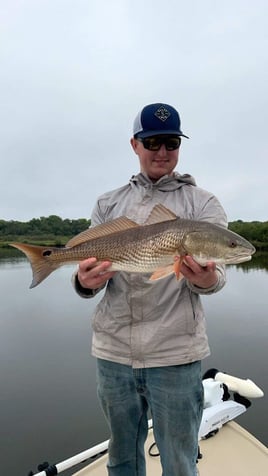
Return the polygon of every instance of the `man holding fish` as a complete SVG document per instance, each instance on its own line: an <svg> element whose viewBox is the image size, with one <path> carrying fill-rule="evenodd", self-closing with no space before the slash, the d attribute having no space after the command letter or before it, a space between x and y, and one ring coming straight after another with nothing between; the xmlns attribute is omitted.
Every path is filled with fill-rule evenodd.
<svg viewBox="0 0 268 476"><path fill-rule="evenodd" d="M148 431L147 410L151 411L156 442L159 450L164 476L195 476L198 450L198 433L203 407L203 390L201 374L201 360L209 355L204 315L200 297L220 291L225 283L224 263L238 263L249 259L256 249L243 238L228 230L226 215L216 196L196 186L193 176L176 172L182 137L187 138L182 132L179 113L169 104L156 103L145 106L135 119L131 145L140 162L140 173L132 177L127 185L102 195L98 200L91 216L92 227L71 239L64 248L40 247L19 243L11 244L24 252L30 260L33 272L32 288L37 285L58 267L68 262L79 262L78 270L73 277L75 289L83 298L91 298L105 288L105 292L94 313L92 354L97 358L98 395L111 432L109 448L108 476L146 476L144 445Z"/></svg>
<svg viewBox="0 0 268 476"><path fill-rule="evenodd" d="M215 293L225 285L225 267L210 260L203 266L186 254L183 259L175 258L174 271L184 279L176 280L168 267L161 270L162 277L149 280L149 275L110 271L111 261L99 262L95 256L81 262L74 280L77 292L84 297L92 297L106 285L106 292L95 312L93 323L93 353L97 358L98 393L111 433L109 452L108 475L113 476L144 476L146 472L143 448L147 433L147 409L152 413L155 438L159 450L164 476L195 476L198 447L198 433L203 407L203 392L200 361L209 354L203 311L198 295ZM160 203L181 218L211 222L227 228L226 215L218 200L211 194L197 187L192 177L174 172L179 156L181 137L188 137L182 134L179 113L171 105L157 103L145 106L135 120L131 145L140 162L140 173L131 178L130 182L121 188L105 194L99 198L92 215L92 225L96 225L124 215L140 224L145 224L154 206Z"/></svg>

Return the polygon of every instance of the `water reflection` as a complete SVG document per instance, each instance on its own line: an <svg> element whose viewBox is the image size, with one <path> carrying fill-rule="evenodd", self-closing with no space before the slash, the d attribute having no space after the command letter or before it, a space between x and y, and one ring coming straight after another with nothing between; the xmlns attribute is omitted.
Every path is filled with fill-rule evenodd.
<svg viewBox="0 0 268 476"><path fill-rule="evenodd" d="M0 248L0 266L4 263L12 263L22 261L28 260L22 254L22 253L15 249L16 248Z"/></svg>
<svg viewBox="0 0 268 476"><path fill-rule="evenodd" d="M1 377L0 412L0 441L0 446L3 452L0 462L0 474L16 476L25 474L43 460L60 461L107 438L109 434L96 398L95 359L89 355L91 338L90 318L100 296L90 300L83 300L72 291L70 280L72 269L66 266L56 271L41 285L30 291L31 269L28 260L14 250L4 250L0 262L1 319L0 324L0 373ZM268 378L266 370L268 329L266 298L268 283L267 265L268 257L268 253L254 256L252 261L227 268L227 284L221 292L203 299L207 317L207 326L212 356L204 361L204 371L211 366L243 378L251 378L264 390L265 398L254 401L252 408L239 421L267 445L267 423L264 417L267 413Z"/></svg>
<svg viewBox="0 0 268 476"><path fill-rule="evenodd" d="M262 252L257 252L257 253L253 255L252 260L242 263L235 265L236 266L246 272L246 271L254 269L259 270L264 270L268 271L268 253Z"/></svg>

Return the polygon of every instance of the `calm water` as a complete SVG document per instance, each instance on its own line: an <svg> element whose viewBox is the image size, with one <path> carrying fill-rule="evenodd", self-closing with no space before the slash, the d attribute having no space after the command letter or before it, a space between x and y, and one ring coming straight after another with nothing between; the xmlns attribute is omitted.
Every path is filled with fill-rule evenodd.
<svg viewBox="0 0 268 476"><path fill-rule="evenodd" d="M79 298L71 288L70 278L73 268L67 267L57 271L33 291L28 289L31 279L31 272L28 262L23 259L5 258L0 261L1 318L0 323L0 374L1 378L0 407L0 474L7 476L26 476L31 469L35 471L39 463L47 460L51 463L59 462L109 437L108 431L96 398L95 375L95 361L90 354L91 331L90 326L90 315L97 302L97 298L90 301ZM268 287L268 261L266 256L241 266L228 268L228 282L224 290L216 295L204 298L203 302L207 312L207 325L212 355L202 363L204 370L214 367L240 377L253 379L265 391L265 397L254 401L247 413L239 418L240 422L268 446L268 377L267 373L268 341L267 299Z"/></svg>

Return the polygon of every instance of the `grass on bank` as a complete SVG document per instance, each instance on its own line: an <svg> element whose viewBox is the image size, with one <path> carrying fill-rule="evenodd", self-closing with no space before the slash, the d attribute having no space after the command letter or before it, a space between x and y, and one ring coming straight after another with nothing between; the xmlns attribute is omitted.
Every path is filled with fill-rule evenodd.
<svg viewBox="0 0 268 476"><path fill-rule="evenodd" d="M23 236L19 235L21 236L5 236L5 239L3 240L0 239L0 248L10 248L10 243L14 242L18 242L31 244L41 246L65 246L65 244L73 237L71 236L61 236L57 235L39 236Z"/></svg>

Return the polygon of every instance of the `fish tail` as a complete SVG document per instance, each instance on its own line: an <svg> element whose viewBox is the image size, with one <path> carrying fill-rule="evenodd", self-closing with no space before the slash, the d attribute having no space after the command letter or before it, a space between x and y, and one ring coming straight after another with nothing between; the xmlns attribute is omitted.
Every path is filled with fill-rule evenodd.
<svg viewBox="0 0 268 476"><path fill-rule="evenodd" d="M33 288L40 283L56 269L62 264L59 262L52 262L49 258L53 251L53 247L46 247L42 246L32 245L21 243L10 243L10 245L18 249L24 253L29 260L31 265L33 276L32 282L29 288Z"/></svg>

